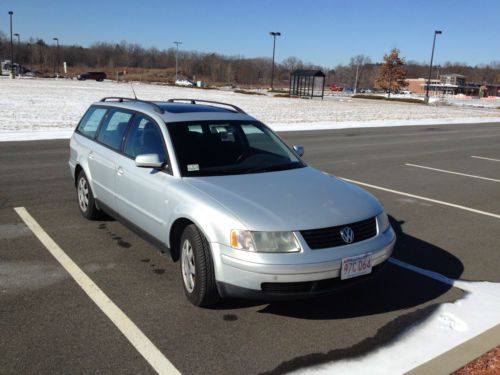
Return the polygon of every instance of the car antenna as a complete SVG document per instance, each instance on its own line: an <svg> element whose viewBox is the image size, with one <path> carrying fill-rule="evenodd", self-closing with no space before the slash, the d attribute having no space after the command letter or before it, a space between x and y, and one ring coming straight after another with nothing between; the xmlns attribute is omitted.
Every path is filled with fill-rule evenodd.
<svg viewBox="0 0 500 375"><path fill-rule="evenodd" d="M137 100L138 98L137 97L134 89L132 83L131 84L131 88L133 92L134 96L134 99Z"/></svg>

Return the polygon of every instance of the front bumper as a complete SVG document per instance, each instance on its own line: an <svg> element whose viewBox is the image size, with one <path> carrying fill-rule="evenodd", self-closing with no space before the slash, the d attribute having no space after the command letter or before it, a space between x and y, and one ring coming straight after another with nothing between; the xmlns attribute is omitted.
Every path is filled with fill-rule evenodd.
<svg viewBox="0 0 500 375"><path fill-rule="evenodd" d="M280 299L294 299L329 294L358 284L371 279L377 275L386 261L392 253L396 239L395 232L391 228L385 232L365 241L349 245L334 248L317 250L310 250L301 238L299 240L304 250L300 253L286 254L274 254L252 253L236 250L220 244L212 243L217 284L222 297L238 297L273 300ZM365 253L372 253L372 273L346 280L340 280L340 274L341 262L343 258L359 255Z"/></svg>

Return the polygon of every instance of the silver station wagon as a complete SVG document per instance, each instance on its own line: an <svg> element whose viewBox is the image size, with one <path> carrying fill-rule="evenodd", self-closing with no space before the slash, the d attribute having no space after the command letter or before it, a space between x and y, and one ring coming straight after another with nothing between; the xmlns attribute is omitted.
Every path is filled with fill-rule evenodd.
<svg viewBox="0 0 500 375"><path fill-rule="evenodd" d="M175 261L179 261L184 290L189 301L198 306L214 305L221 297L239 297L269 300L291 299L324 295L369 279L379 271L392 252L395 241L395 234L381 204L370 194L356 186L308 166L301 158L304 151L302 146L288 147L272 130L237 107L229 104L190 99L173 99L155 102L112 97L93 104L84 115L71 139L69 163L76 187L78 204L81 214L88 219L98 219L104 212L127 225L167 253Z"/></svg>

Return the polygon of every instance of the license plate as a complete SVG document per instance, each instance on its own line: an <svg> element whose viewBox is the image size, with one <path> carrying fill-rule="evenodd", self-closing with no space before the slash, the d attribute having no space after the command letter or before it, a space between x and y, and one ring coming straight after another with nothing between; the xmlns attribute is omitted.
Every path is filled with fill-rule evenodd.
<svg viewBox="0 0 500 375"><path fill-rule="evenodd" d="M341 279L343 280L367 274L371 273L372 267L371 257L371 253L367 253L369 254L364 254L353 257L346 258L342 259L341 267Z"/></svg>

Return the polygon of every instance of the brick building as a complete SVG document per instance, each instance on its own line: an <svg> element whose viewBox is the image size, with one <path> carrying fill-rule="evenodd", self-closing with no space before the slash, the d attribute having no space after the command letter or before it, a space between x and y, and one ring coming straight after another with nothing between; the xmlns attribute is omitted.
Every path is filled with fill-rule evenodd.
<svg viewBox="0 0 500 375"><path fill-rule="evenodd" d="M496 84L490 84L486 83L482 84L467 82L465 75L455 74L444 74L438 79L431 79L429 91L429 95L438 95L449 94L453 95L462 94L473 96L480 96L480 90L483 96L500 96L500 85ZM427 86L427 79L423 78L418 78L416 79L407 79L408 85L408 90L416 94L425 94Z"/></svg>

